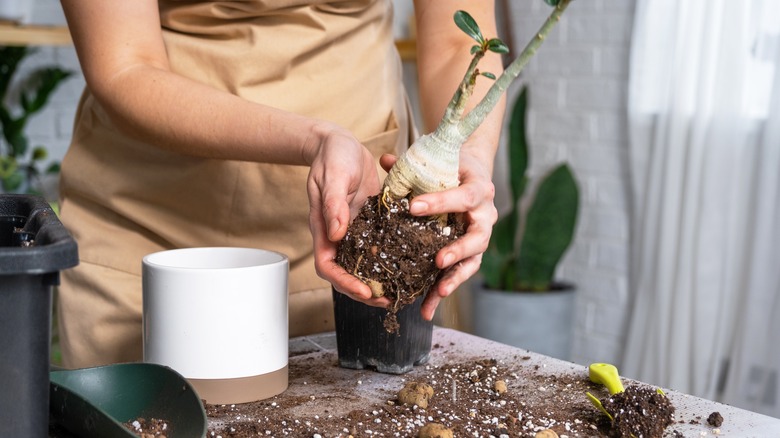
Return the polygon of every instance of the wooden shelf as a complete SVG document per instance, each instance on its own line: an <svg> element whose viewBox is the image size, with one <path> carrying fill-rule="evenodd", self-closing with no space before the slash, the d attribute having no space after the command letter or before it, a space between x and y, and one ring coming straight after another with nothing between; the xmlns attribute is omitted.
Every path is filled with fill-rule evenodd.
<svg viewBox="0 0 780 438"><path fill-rule="evenodd" d="M60 46L73 44L68 30L66 26L24 25L5 21L0 23L0 45L14 46L15 45L56 45Z"/></svg>

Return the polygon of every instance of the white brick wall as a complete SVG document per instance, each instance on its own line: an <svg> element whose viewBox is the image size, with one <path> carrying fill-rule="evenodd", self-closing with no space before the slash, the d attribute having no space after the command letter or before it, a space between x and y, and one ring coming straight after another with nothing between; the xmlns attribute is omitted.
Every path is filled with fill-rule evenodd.
<svg viewBox="0 0 780 438"><path fill-rule="evenodd" d="M628 261L628 230L626 157L628 137L625 114L627 98L628 58L634 2L629 0L577 0L572 3L559 24L524 72L522 81L529 86L529 141L531 145L531 175L536 178L561 160L569 161L581 186L581 209L575 242L562 263L560 276L578 285L577 315L572 361L585 364L596 361L618 362L621 357L625 318L629 295L627 289ZM509 1L514 25L514 46L520 49L539 27L549 12L549 7L540 0ZM497 185L506 172L497 169ZM517 92L518 84L510 96Z"/></svg>
<svg viewBox="0 0 780 438"><path fill-rule="evenodd" d="M626 155L628 138L625 113L630 35L635 2L631 0L575 0L559 25L530 64L523 77L530 91L529 134L531 146L531 177L537 177L561 160L569 161L581 185L582 203L575 243L562 262L561 277L577 284L579 290L575 340L572 360L579 363L598 361L618 362L621 356L627 304L628 234ZM39 53L23 64L23 70L54 62L78 72L57 91L49 107L31 121L31 138L34 142L47 145L55 158L60 159L67 150L75 108L84 83L73 47L41 47ZM509 0L514 26L514 47L521 48L546 17L549 7L540 0ZM35 0L31 22L63 25L64 21L58 0ZM499 160L496 170L499 209L505 211L508 200L505 186L506 170ZM402 33L409 11L410 0L397 0L402 22L397 27ZM516 84L510 91L510 99L514 98L521 84Z"/></svg>

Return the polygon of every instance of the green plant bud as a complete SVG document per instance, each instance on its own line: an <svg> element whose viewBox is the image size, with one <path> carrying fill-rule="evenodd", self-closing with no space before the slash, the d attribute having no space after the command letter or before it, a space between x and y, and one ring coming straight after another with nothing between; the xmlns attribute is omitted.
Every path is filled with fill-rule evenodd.
<svg viewBox="0 0 780 438"><path fill-rule="evenodd" d="M32 155L32 159L33 161L37 161L45 159L48 157L48 153L44 146L38 146L34 148Z"/></svg>

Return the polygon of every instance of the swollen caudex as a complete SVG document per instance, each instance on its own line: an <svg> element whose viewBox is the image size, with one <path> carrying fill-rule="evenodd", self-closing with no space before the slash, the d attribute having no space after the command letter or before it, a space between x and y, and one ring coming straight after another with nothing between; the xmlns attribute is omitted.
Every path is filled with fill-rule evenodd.
<svg viewBox="0 0 780 438"><path fill-rule="evenodd" d="M399 159L391 170L385 182L385 194L397 200L404 198L409 194L413 197L421 194L437 192L457 187L459 183L458 176L460 147L465 140L453 125L448 129L439 129L430 134L420 137Z"/></svg>

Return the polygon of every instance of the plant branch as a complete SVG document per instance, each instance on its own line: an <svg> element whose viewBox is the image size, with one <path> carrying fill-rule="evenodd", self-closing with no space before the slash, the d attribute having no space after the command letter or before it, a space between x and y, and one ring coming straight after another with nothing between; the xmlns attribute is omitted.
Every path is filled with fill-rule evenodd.
<svg viewBox="0 0 780 438"><path fill-rule="evenodd" d="M450 102L445 111L443 119L443 123L455 124L459 123L467 102L473 91L475 83L475 74L478 64L485 54L485 50L481 50L475 53L460 85L454 94Z"/></svg>
<svg viewBox="0 0 780 438"><path fill-rule="evenodd" d="M518 57L511 63L494 83L480 102L460 123L459 128L462 134L467 137L476 130L497 104L501 96L512 82L520 74L541 45L551 30L558 22L562 14L571 0L561 0L533 38L528 43Z"/></svg>

